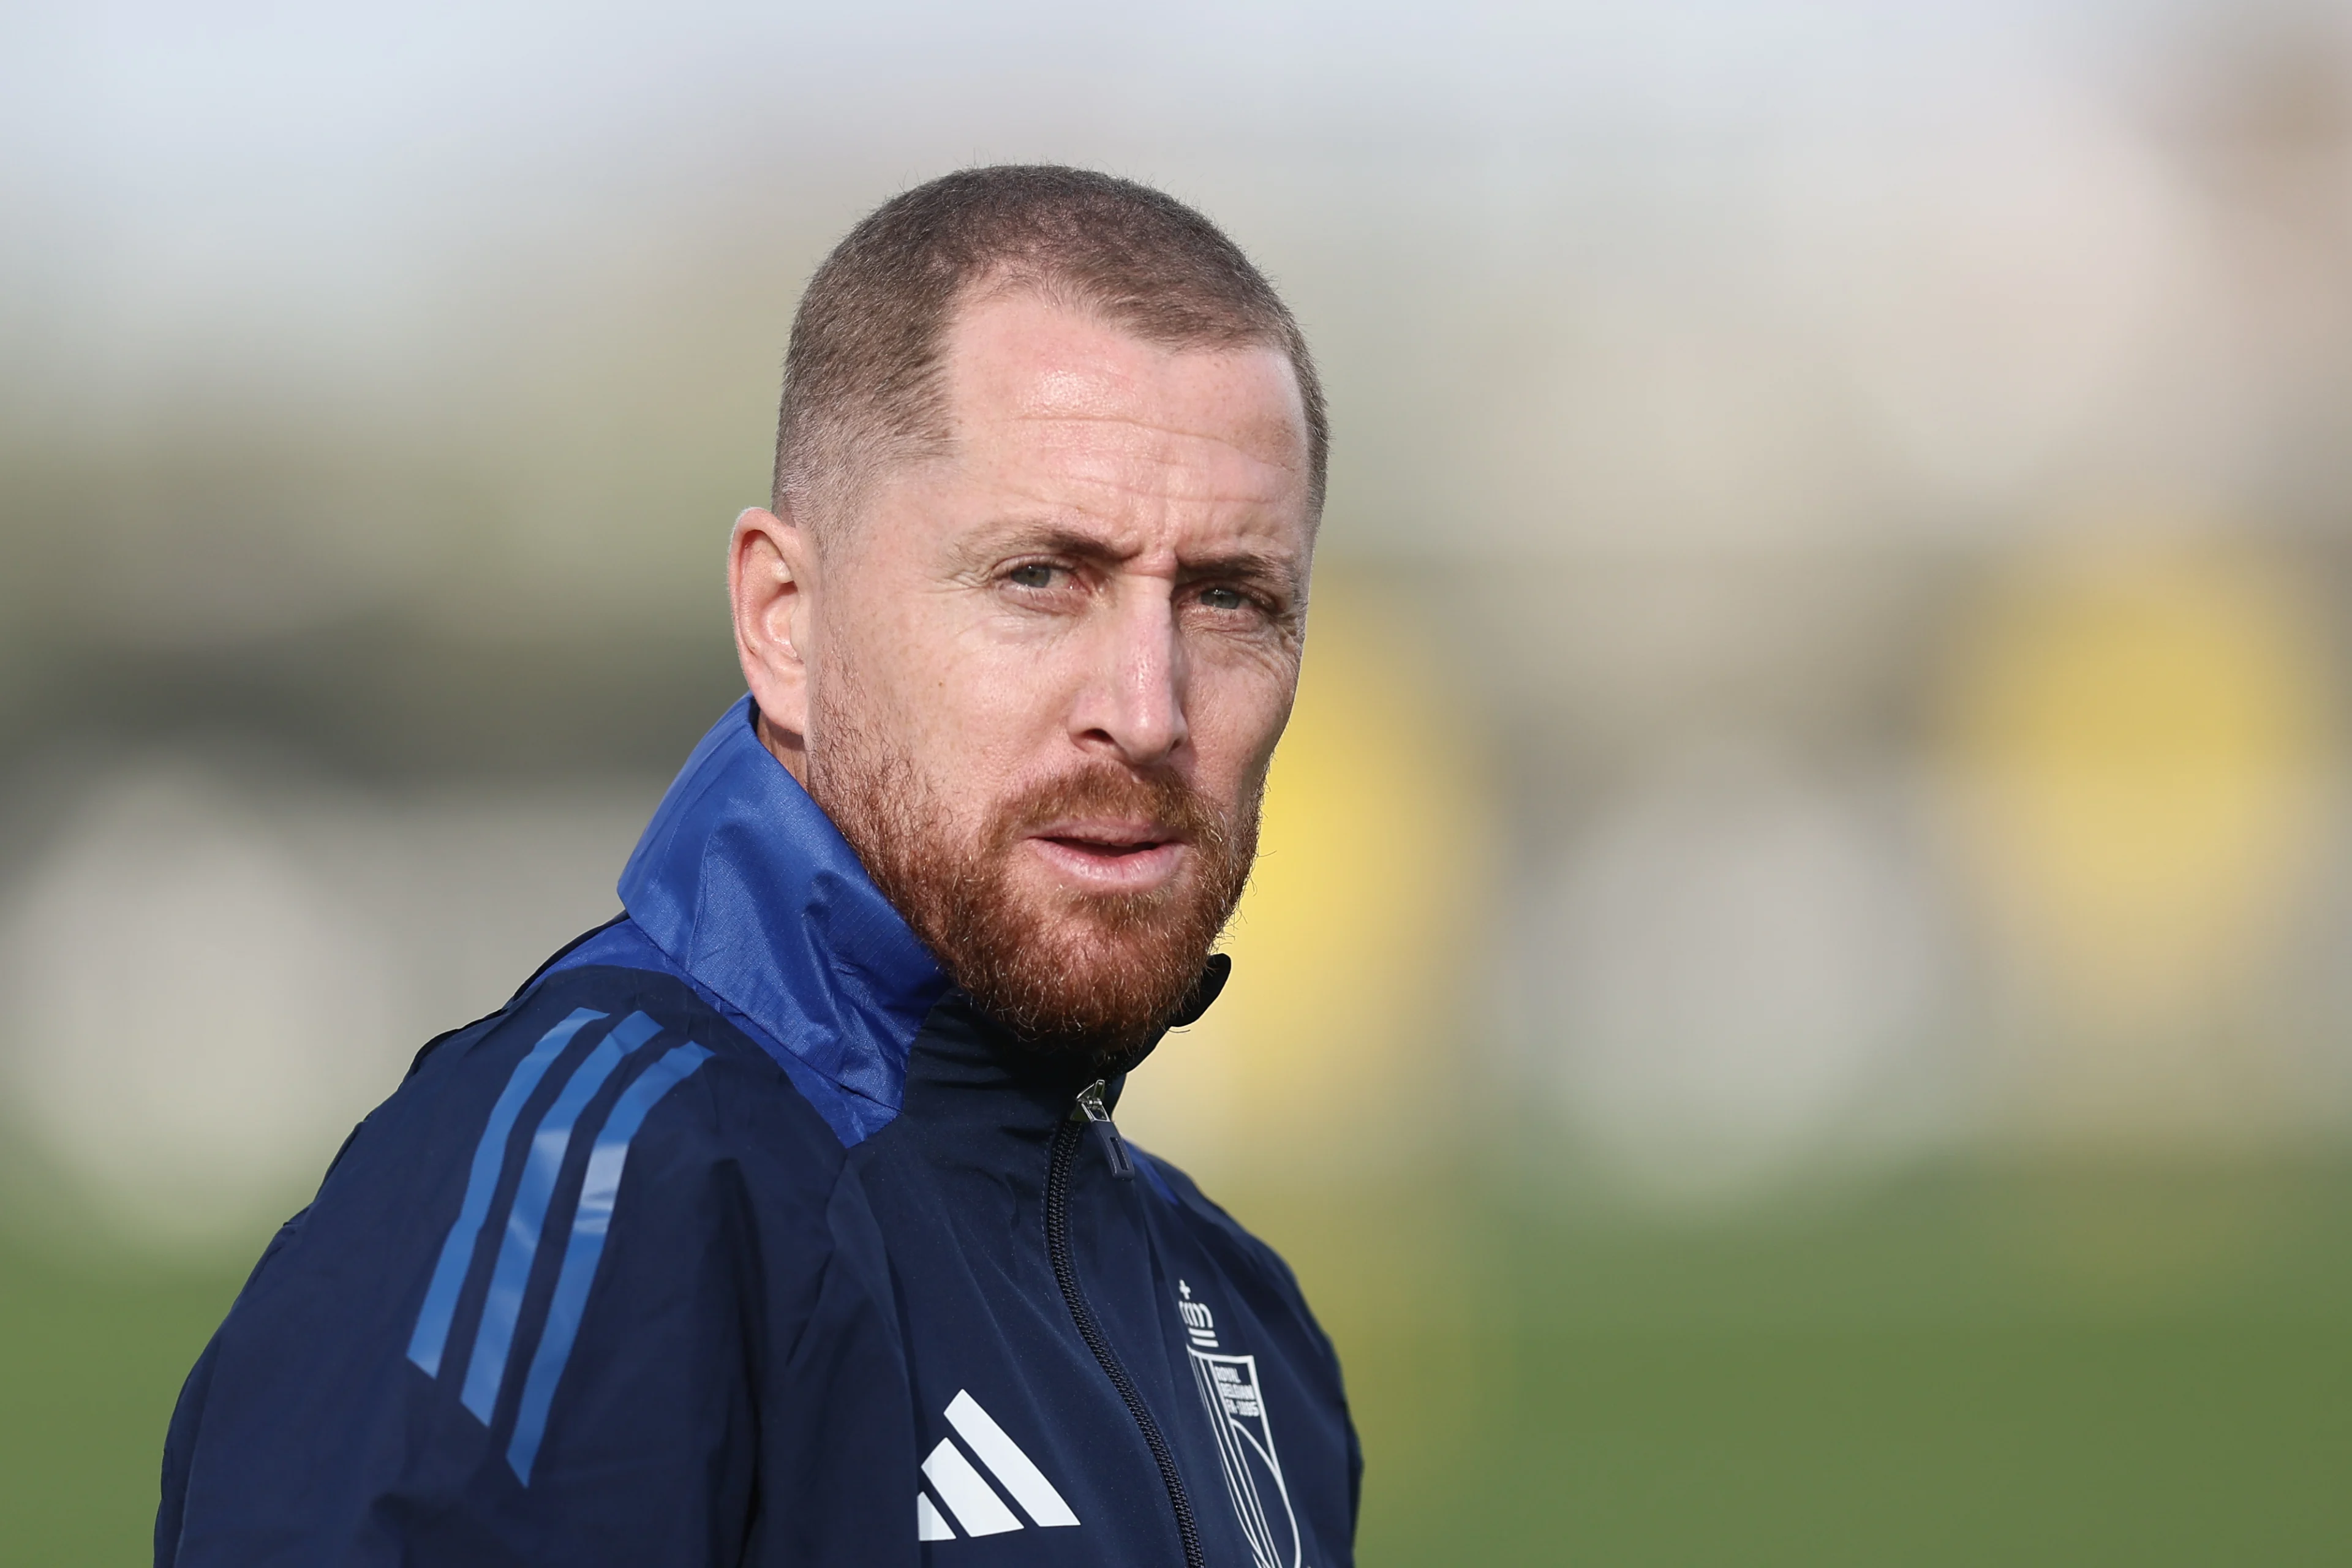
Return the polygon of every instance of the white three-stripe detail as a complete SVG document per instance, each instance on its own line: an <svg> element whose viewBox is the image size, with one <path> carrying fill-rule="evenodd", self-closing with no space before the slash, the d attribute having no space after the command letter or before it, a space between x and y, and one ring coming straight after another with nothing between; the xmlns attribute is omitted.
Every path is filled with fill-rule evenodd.
<svg viewBox="0 0 2352 1568"><path fill-rule="evenodd" d="M1024 1526L950 1440L943 1438L922 1464L922 1470L965 1532L974 1537L1020 1530Z"/></svg>
<svg viewBox="0 0 2352 1568"><path fill-rule="evenodd" d="M1024 1525L952 1438L943 1438L922 1462L922 1473L949 1513L943 1514L929 1494L919 1489L917 1500L918 1538L925 1542L956 1539L956 1525L973 1537L1022 1530ZM1077 1517L1036 1466L967 1391L960 1391L945 1411L949 1422L990 1473L1040 1528L1077 1526Z"/></svg>
<svg viewBox="0 0 2352 1568"><path fill-rule="evenodd" d="M1076 1526L1079 1521L1066 1501L1025 1454L968 1393L961 1390L946 1409L947 1420L1031 1519L1040 1527Z"/></svg>

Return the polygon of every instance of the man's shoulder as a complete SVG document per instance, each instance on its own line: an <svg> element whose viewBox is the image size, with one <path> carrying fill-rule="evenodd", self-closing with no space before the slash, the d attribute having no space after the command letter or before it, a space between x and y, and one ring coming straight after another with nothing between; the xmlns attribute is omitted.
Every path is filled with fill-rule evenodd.
<svg viewBox="0 0 2352 1568"><path fill-rule="evenodd" d="M1140 1150L1132 1150L1139 1178L1151 1196L1185 1233L1191 1247L1205 1257L1234 1294L1225 1305L1242 1307L1270 1337L1267 1347L1287 1347L1289 1365L1319 1384L1331 1400L1345 1404L1337 1351L1313 1311L1294 1272L1276 1249L1204 1194L1189 1175L1165 1160Z"/></svg>
<svg viewBox="0 0 2352 1568"><path fill-rule="evenodd" d="M715 1430L732 1433L747 1368L775 1363L769 1350L855 1331L877 1300L869 1237L843 1202L845 1148L775 1063L680 976L592 942L576 949L596 962L551 964L501 1011L436 1040L346 1144L310 1206L282 1228L225 1321L175 1418L164 1484L214 1545L190 1561L256 1561L250 1542L305 1541L271 1560L343 1561L384 1498L397 1497L416 1541L481 1529L477 1503L545 1541L596 1539L580 1521L610 1522L607 1560L654 1561L653 1539L690 1530ZM420 1561L488 1561L474 1547L423 1552ZM532 1561L583 1561L577 1545L524 1552Z"/></svg>
<svg viewBox="0 0 2352 1568"><path fill-rule="evenodd" d="M1156 1198L1174 1211L1181 1224L1230 1271L1248 1277L1287 1307L1311 1321L1312 1317L1293 1271L1275 1248L1240 1223L1221 1205L1207 1196L1190 1175L1166 1159L1130 1145L1140 1177Z"/></svg>
<svg viewBox="0 0 2352 1568"><path fill-rule="evenodd" d="M369 1121L406 1142L464 1143L466 1132L514 1134L522 1121L577 1119L594 1111L596 1120L697 1148L708 1158L774 1163L781 1155L810 1175L837 1171L845 1142L818 1100L833 1085L800 1083L778 1059L778 1049L752 1039L719 1001L702 993L625 920L593 932L553 961L500 1012L437 1039L421 1052L399 1090Z"/></svg>
<svg viewBox="0 0 2352 1568"><path fill-rule="evenodd" d="M610 1276L624 1295L693 1276L746 1245L819 1268L833 1247L829 1215L846 1159L842 1142L775 1064L675 973L602 962L550 965L501 1011L432 1042L395 1092L364 1120L331 1166L312 1205L282 1230L263 1258L230 1325L304 1323L331 1302L340 1341L408 1345L406 1359L437 1375L442 1343L499 1304L542 1303Z"/></svg>

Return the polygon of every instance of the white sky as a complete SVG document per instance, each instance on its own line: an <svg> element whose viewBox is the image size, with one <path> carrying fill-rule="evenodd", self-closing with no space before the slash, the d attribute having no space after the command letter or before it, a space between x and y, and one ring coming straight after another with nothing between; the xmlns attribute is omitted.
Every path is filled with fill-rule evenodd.
<svg viewBox="0 0 2352 1568"><path fill-rule="evenodd" d="M507 300L565 266L627 271L633 253L677 249L638 268L649 299L715 288L712 258L737 232L783 299L824 245L884 193L964 162L1038 157L1094 163L1164 184L1227 223L1299 304L1371 453L1460 415L1460 447L1429 473L1492 469L1492 494L1448 508L1499 539L1555 536L1562 512L1795 537L1858 510L1852 453L1890 451L1939 485L2002 487L2078 434L2175 308L2193 239L2183 196L2132 119L2131 91L2199 35L2189 0L1681 0L1402 5L1388 0L1108 5L1079 3L532 6L496 3L351 6L103 0L0 10L0 412L85 407L110 428L138 387L280 388L281 399L362 382L405 408L434 407ZM1864 439L1836 425L1838 387L1857 386L1892 436ZM1440 505L1359 464L1399 517ZM773 344L738 309L736 331L759 337L756 380L772 374ZM600 275L568 309L628 298ZM1592 449L1545 447L1563 429Z"/></svg>
<svg viewBox="0 0 2352 1568"><path fill-rule="evenodd" d="M1808 122L1853 129L1973 103L2052 68L2084 39L2109 36L2083 15L1983 0L1872 5L1759 0L1421 5L1380 4L1002 5L320 5L100 2L9 8L0 26L0 180L25 222L5 244L15 270L67 277L122 247L149 250L184 267L247 269L373 253L389 268L492 208L537 205L619 179L694 180L728 166L903 165L911 174L977 157L1056 156L1127 163L1496 159L1563 139L1606 150L1693 135L1712 141Z"/></svg>

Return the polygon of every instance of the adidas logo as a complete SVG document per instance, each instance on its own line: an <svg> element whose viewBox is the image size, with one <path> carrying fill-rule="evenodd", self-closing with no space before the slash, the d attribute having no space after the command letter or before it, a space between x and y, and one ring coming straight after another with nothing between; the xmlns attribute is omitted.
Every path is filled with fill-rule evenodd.
<svg viewBox="0 0 2352 1568"><path fill-rule="evenodd" d="M977 1537L1022 1530L1024 1524L996 1489L1000 1486L1038 1528L1076 1526L1080 1521L1036 1466L967 1391L960 1391L944 1412L956 1437L942 1438L920 1465L927 1488L919 1488L917 1501L918 1536L921 1542L958 1539L960 1534Z"/></svg>

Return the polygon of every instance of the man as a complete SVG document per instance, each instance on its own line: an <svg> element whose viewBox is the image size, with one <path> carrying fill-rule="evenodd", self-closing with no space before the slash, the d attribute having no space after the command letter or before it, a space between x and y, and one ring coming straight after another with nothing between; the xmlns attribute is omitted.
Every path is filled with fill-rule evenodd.
<svg viewBox="0 0 2352 1568"><path fill-rule="evenodd" d="M736 638L750 692L688 760L621 877L624 915L559 953L499 1014L438 1039L339 1154L311 1206L283 1228L189 1379L168 1435L156 1557L173 1564L1048 1564L1329 1568L1350 1562L1360 1463L1334 1356L1282 1264L1168 1165L1122 1142L1111 1118L1125 1072L1213 999L1226 970L1210 951L1250 868L1262 782L1294 694L1328 440L1319 386L1293 318L1243 254L1199 215L1145 187L1064 168L992 168L953 174L885 204L833 251L801 303L786 363L773 508L738 520L729 565Z"/></svg>

